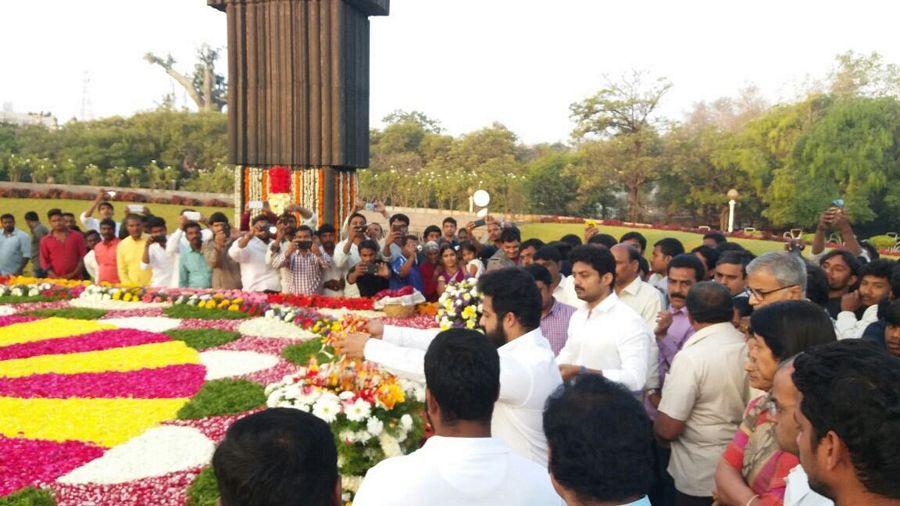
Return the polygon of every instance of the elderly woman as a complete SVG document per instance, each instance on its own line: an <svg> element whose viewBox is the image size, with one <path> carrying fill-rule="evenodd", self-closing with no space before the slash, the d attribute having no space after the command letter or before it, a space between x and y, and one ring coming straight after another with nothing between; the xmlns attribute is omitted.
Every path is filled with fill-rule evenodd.
<svg viewBox="0 0 900 506"><path fill-rule="evenodd" d="M420 261L419 269L423 284L424 291L423 295L429 303L437 301L439 295L437 292L437 278L441 270L440 253L440 248L439 244L433 241L428 241L423 248L424 257L424 261Z"/></svg>
<svg viewBox="0 0 900 506"><path fill-rule="evenodd" d="M808 301L784 301L767 305L755 311L750 319L749 356L745 367L751 386L767 393L750 401L741 425L723 455L716 472L716 495L718 504L741 506L782 505L788 472L799 463L797 457L779 449L774 433L769 394L778 364L809 348L836 340L833 323L821 307Z"/></svg>

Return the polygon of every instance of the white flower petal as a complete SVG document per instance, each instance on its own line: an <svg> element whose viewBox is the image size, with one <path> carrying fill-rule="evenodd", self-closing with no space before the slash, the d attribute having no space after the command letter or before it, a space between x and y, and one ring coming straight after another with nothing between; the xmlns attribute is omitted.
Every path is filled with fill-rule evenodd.
<svg viewBox="0 0 900 506"><path fill-rule="evenodd" d="M278 364L279 360L277 356L247 351L234 351L214 350L200 353L200 360L206 368L206 380L213 380L243 375L271 368Z"/></svg>
<svg viewBox="0 0 900 506"><path fill-rule="evenodd" d="M111 324L121 328L134 329L143 331L160 333L180 327L181 320L165 317L127 317L125 318L118 318L102 319L101 322Z"/></svg>

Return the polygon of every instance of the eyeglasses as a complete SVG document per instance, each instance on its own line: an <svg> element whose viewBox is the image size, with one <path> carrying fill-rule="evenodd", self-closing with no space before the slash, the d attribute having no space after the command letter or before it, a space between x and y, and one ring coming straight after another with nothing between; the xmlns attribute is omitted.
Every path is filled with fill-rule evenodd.
<svg viewBox="0 0 900 506"><path fill-rule="evenodd" d="M753 288L748 287L748 290L752 296L756 297L758 300L762 300L774 293L797 286L797 284L792 284L786 286L766 291L757 290Z"/></svg>

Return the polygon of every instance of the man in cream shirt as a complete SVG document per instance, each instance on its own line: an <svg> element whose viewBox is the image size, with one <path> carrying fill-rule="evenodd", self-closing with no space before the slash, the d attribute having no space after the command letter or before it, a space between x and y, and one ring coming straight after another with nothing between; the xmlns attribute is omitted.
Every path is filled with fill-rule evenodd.
<svg viewBox="0 0 900 506"><path fill-rule="evenodd" d="M487 337L499 350L501 369L499 398L495 407L491 426L493 435L503 441L518 454L546 467L547 463L547 448L541 420L543 409L547 398L562 382L549 343L540 332L541 300L539 291L533 278L520 268L506 268L486 274L479 279L479 288L484 296L481 324ZM378 363L396 374L420 381L424 380L423 369L424 352L435 335L435 331L418 331L387 326L379 329L377 324L369 329L375 335L382 335L383 339L370 339L366 336L351 336L337 343L338 347L350 356L363 356L368 360Z"/></svg>
<svg viewBox="0 0 900 506"><path fill-rule="evenodd" d="M695 332L685 343L677 355L666 378L654 427L657 438L670 443L672 452L668 470L674 479L677 495L676 504L712 504L715 471L722 453L733 437L742 419L744 409L749 399L749 386L743 366L747 356L747 350L743 334L732 326L733 302L728 289L713 282L702 282L692 287L688 293L686 305Z"/></svg>
<svg viewBox="0 0 900 506"><path fill-rule="evenodd" d="M650 348L654 344L648 326L638 314L619 299L613 290L616 268L615 259L609 250L592 246L581 246L574 249L571 254L576 291L581 299L587 303L587 308L577 310L570 320L567 343L556 358L564 381L580 373L601 374L609 380L622 384L638 398L642 397L648 374L651 353Z"/></svg>
<svg viewBox="0 0 900 506"><path fill-rule="evenodd" d="M434 435L426 441L422 448L408 455L385 460L369 470L353 501L356 506L465 505L559 505L563 502L553 489L546 468L516 454L493 431L492 414L501 404L502 365L496 349L488 339L474 330L452 329L441 333L432 341L424 358L426 382L426 413L434 428Z"/></svg>

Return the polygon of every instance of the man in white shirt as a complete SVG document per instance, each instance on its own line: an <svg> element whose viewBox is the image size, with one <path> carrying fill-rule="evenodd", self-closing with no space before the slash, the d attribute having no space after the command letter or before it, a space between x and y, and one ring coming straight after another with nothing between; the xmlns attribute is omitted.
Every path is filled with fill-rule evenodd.
<svg viewBox="0 0 900 506"><path fill-rule="evenodd" d="M385 460L369 470L353 500L356 506L465 505L495 505L499 504L536 505L563 504L551 485L545 468L516 454L500 439L492 436L492 415L501 393L501 364L498 352L491 342L478 332L464 329L453 329L441 333L432 341L424 358L426 385L426 413L434 428L434 435L426 441L422 448L408 455Z"/></svg>
<svg viewBox="0 0 900 506"><path fill-rule="evenodd" d="M89 208L79 216L81 223L89 230L94 230L99 233L100 222L105 219L113 219L114 213L114 206L109 202L104 199L109 198L114 194L104 189L100 189L95 199ZM115 221L115 235L119 237L121 223ZM98 217L92 217L96 210Z"/></svg>
<svg viewBox="0 0 900 506"><path fill-rule="evenodd" d="M878 320L878 307L881 302L889 299L892 293L891 286L891 278L897 262L886 259L879 259L864 265L860 271L860 283L858 289L843 296L841 300L841 312L837 315L836 328L838 339L861 338L867 327ZM861 318L857 319L857 313L864 308Z"/></svg>
<svg viewBox="0 0 900 506"><path fill-rule="evenodd" d="M342 274L342 279L346 279L350 271L360 262L360 258L358 248L359 244L366 239L366 217L359 213L355 213L349 217L348 224L348 237L340 242L335 246L333 258L334 268L339 270ZM346 284L344 290L344 295L348 297L360 297L357 285Z"/></svg>
<svg viewBox="0 0 900 506"><path fill-rule="evenodd" d="M613 290L616 267L614 257L608 249L591 246L579 246L572 251L570 257L576 293L587 304L587 308L577 310L570 320L567 343L556 358L564 381L580 373L601 374L608 379L622 384L639 398L643 395L649 368L652 340L651 331L640 315L621 301Z"/></svg>
<svg viewBox="0 0 900 506"><path fill-rule="evenodd" d="M800 393L794 384L791 376L794 371L792 358L778 366L773 381L773 385L770 394L770 418L775 424L774 431L777 443L782 450L794 455L799 455L799 448L797 442L799 427L795 419L795 412L798 408L800 403ZM786 480L787 484L784 494L784 506L833 506L833 502L811 490L808 483L808 479L801 465L797 464L789 473ZM771 416L774 410L775 416Z"/></svg>
<svg viewBox="0 0 900 506"><path fill-rule="evenodd" d="M553 351L540 329L541 313L541 298L534 279L521 268L507 268L483 275L479 280L479 289L484 296L481 324L488 338L497 346L501 365L501 387L492 422L493 435L502 440L518 454L546 467L547 448L541 425L541 415L546 399L562 381L554 361ZM383 334L383 340L352 337L338 342L336 346L350 356L364 355L367 360L379 363L391 372L422 381L424 351L435 332L384 327L382 333L376 328L371 329L375 335Z"/></svg>
<svg viewBox="0 0 900 506"><path fill-rule="evenodd" d="M676 356L665 381L654 427L658 439L670 443L672 451L668 469L676 484L676 504L712 504L715 471L721 455L733 437L742 419L744 409L749 399L749 387L743 366L747 357L747 349L743 334L732 325L733 303L731 295L727 288L713 282L701 282L692 287L687 296L688 313L695 331Z"/></svg>
<svg viewBox="0 0 900 506"><path fill-rule="evenodd" d="M149 218L147 222L147 227L151 235L147 242L141 265L141 270L152 270L151 287L178 287L178 267L179 256L177 244L182 233L180 229L170 237L167 236L166 222L162 218L154 216ZM176 244L172 248L168 248L172 244Z"/></svg>
<svg viewBox="0 0 900 506"><path fill-rule="evenodd" d="M655 327L657 318L663 307L663 295L654 287L650 284L641 280L639 276L639 253L633 247L623 244L618 244L609 249L616 261L616 270L615 291L620 300L636 311L644 320L651 329Z"/></svg>
<svg viewBox="0 0 900 506"><path fill-rule="evenodd" d="M651 447L652 437L652 425L642 407L623 386L596 375L582 375L562 385L548 400L543 419L544 430L550 450L549 470L554 488L568 505L609 504L636 506L650 506L648 494L653 476L654 459Z"/></svg>
<svg viewBox="0 0 900 506"><path fill-rule="evenodd" d="M251 229L238 240L233 243L228 253L230 257L241 265L241 273L243 290L250 292L277 292L281 290L281 278L278 272L266 260L270 239L270 223L268 218L262 214L253 219Z"/></svg>

